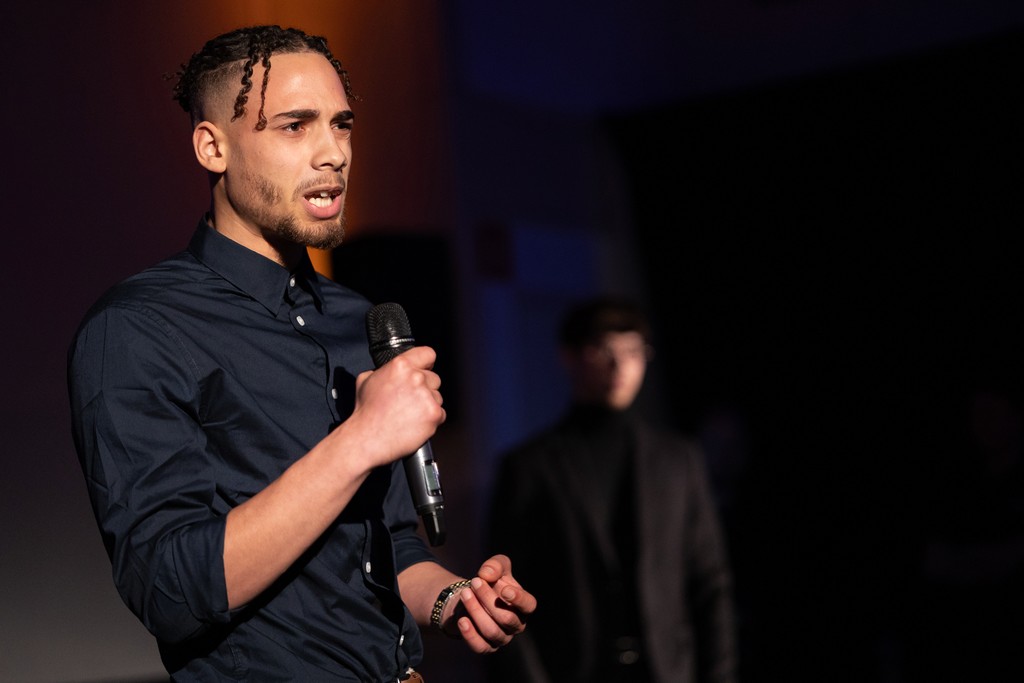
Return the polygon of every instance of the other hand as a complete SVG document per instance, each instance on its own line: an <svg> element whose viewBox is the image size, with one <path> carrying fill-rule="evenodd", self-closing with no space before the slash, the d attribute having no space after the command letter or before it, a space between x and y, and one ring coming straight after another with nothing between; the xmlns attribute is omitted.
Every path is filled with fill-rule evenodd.
<svg viewBox="0 0 1024 683"><path fill-rule="evenodd" d="M506 555L495 555L484 562L470 586L460 592L458 597L460 601L454 612L458 632L473 651L480 653L493 652L509 642L525 629L528 616L536 609L537 599L521 586L511 574L511 560Z"/></svg>

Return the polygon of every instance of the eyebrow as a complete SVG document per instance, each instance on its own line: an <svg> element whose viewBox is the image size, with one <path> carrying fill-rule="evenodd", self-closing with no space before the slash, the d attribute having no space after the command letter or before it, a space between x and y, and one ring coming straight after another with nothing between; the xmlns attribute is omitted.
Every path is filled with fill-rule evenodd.
<svg viewBox="0 0 1024 683"><path fill-rule="evenodd" d="M300 120L304 121L316 119L320 116L319 110L313 109L298 109L275 114L271 120ZM340 123L353 121L355 117L354 111L349 110L343 110L335 114L332 118L332 123Z"/></svg>
<svg viewBox="0 0 1024 683"><path fill-rule="evenodd" d="M350 122L354 121L355 113L351 110L344 110L337 113L332 119L332 123L337 124L343 123Z"/></svg>

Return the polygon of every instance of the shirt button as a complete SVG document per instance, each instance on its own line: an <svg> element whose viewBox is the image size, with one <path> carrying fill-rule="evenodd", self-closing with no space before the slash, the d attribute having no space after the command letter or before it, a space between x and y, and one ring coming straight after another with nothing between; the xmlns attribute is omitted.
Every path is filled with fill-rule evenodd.
<svg viewBox="0 0 1024 683"><path fill-rule="evenodd" d="M295 317L297 322L300 326L304 326L305 325L305 321L301 315Z"/></svg>
<svg viewBox="0 0 1024 683"><path fill-rule="evenodd" d="M291 277L289 281L289 285L290 287L294 287L296 283L296 280L294 276L292 277Z"/></svg>
<svg viewBox="0 0 1024 683"><path fill-rule="evenodd" d="M400 647L404 644L404 634L401 634L398 643Z"/></svg>
<svg viewBox="0 0 1024 683"><path fill-rule="evenodd" d="M372 568L371 564L368 560L365 564L365 572L370 575Z"/></svg>
<svg viewBox="0 0 1024 683"><path fill-rule="evenodd" d="M332 388L331 391L332 398L337 399L338 397L338 392L336 388Z"/></svg>

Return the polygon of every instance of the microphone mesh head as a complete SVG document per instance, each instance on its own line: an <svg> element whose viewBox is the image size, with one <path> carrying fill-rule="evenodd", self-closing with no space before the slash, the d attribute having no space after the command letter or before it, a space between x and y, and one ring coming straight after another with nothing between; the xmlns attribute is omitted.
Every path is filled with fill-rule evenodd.
<svg viewBox="0 0 1024 683"><path fill-rule="evenodd" d="M415 343L405 311L398 303L383 303L373 306L366 314L366 328L371 356L376 366L380 367L401 353L413 347Z"/></svg>

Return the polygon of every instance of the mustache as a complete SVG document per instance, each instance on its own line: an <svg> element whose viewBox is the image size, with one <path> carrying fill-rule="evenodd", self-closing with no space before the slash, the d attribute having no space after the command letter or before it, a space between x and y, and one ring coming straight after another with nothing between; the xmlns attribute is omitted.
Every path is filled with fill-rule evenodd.
<svg viewBox="0 0 1024 683"><path fill-rule="evenodd" d="M345 178L339 173L328 173L302 182L296 189L296 194L301 196L316 188L321 188L325 186L338 186L344 192L347 184Z"/></svg>

